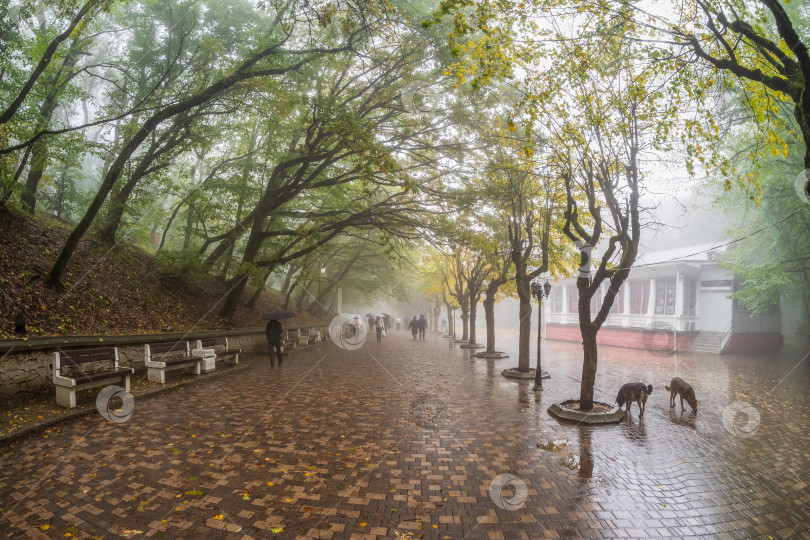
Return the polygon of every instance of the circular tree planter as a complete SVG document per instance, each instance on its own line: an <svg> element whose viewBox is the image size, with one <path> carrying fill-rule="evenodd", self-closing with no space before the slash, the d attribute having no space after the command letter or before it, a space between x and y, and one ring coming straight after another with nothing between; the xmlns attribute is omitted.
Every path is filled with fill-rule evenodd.
<svg viewBox="0 0 810 540"><path fill-rule="evenodd" d="M519 379L527 379L534 380L536 375L536 369L531 369L527 372L522 372L518 371L518 368L508 368L502 371L501 375L508 378ZM544 370L542 372L542 378L545 379L550 378L550 374Z"/></svg>
<svg viewBox="0 0 810 540"><path fill-rule="evenodd" d="M624 418L625 413L621 408L598 402L594 402L594 410L587 412L578 410L578 400L571 399L555 403L549 407L548 412L553 416L560 419L572 421L583 424L608 424L617 423Z"/></svg>
<svg viewBox="0 0 810 540"><path fill-rule="evenodd" d="M460 348L475 349L482 348L486 347L484 345L476 343L472 344L468 343L464 343L460 345Z"/></svg>
<svg viewBox="0 0 810 540"><path fill-rule="evenodd" d="M478 358L495 359L510 357L506 353L499 351L495 351L489 352L483 351L485 352L479 352L474 355Z"/></svg>

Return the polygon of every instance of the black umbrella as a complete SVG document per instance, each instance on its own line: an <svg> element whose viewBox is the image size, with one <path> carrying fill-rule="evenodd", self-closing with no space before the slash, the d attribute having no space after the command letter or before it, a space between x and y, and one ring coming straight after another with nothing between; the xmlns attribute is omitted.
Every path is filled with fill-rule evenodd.
<svg viewBox="0 0 810 540"><path fill-rule="evenodd" d="M293 312L286 310L276 310L265 313L262 317L263 320L281 320L295 317L295 314Z"/></svg>

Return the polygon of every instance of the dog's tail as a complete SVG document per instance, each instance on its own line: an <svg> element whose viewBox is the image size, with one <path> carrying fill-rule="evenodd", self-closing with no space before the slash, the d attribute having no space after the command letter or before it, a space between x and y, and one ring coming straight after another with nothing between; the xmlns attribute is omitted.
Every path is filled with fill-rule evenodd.
<svg viewBox="0 0 810 540"><path fill-rule="evenodd" d="M670 389L670 387L665 385L665 388L668 392Z"/></svg>
<svg viewBox="0 0 810 540"><path fill-rule="evenodd" d="M646 389L645 389L647 394L649 395L652 394L653 390L653 389L652 385L647 385Z"/></svg>
<svg viewBox="0 0 810 540"><path fill-rule="evenodd" d="M621 407L624 405L625 401L624 395L622 390L620 389L616 399L616 403Z"/></svg>

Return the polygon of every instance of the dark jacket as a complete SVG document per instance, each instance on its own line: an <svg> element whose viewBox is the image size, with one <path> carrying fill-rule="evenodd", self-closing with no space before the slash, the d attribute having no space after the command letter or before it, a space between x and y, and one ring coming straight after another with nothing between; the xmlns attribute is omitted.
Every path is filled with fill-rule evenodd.
<svg viewBox="0 0 810 540"><path fill-rule="evenodd" d="M268 342L275 343L282 341L282 327L280 322L276 320L267 323L265 332Z"/></svg>
<svg viewBox="0 0 810 540"><path fill-rule="evenodd" d="M422 315L418 321L418 328L421 330L426 330L428 325L428 323L427 319L423 316Z"/></svg>

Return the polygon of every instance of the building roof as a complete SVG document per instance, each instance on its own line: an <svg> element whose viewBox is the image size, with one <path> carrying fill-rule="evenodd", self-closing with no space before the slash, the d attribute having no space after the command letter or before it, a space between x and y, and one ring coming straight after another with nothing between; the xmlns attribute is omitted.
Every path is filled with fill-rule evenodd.
<svg viewBox="0 0 810 540"><path fill-rule="evenodd" d="M651 266L661 264L685 262L704 263L712 262L711 255L714 252L724 252L729 250L728 242L714 242L704 244L692 245L678 248L656 251L650 251L640 254L637 258L633 266Z"/></svg>

